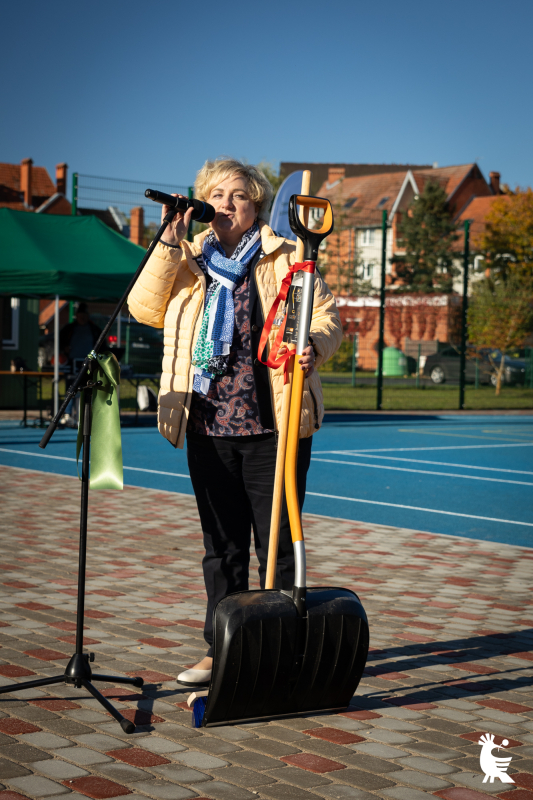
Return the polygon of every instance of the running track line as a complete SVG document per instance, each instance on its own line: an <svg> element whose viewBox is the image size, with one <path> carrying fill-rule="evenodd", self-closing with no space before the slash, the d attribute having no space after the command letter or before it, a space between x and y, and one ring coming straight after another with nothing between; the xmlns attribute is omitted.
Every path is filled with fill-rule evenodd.
<svg viewBox="0 0 533 800"><path fill-rule="evenodd" d="M369 468L382 469L396 471L458 478L491 482L500 482L518 485L533 486L533 483L529 482L503 479L481 476L463 475L452 473L424 470L402 467L398 467L387 465L380 465L321 458L312 457L311 461L341 464Z"/></svg>
<svg viewBox="0 0 533 800"><path fill-rule="evenodd" d="M488 471L504 472L516 474L533 475L533 472L500 468L495 468L479 466L450 463L451 462L438 462L425 460L385 456L375 455L366 455L360 451L340 450L334 450L330 451L323 451L319 454L331 454L347 456L355 456L387 460L394 460L403 462L427 464L445 466Z"/></svg>
<svg viewBox="0 0 533 800"><path fill-rule="evenodd" d="M447 511L399 504L368 500L318 493L316 492L306 491L306 495L308 495L352 502L376 505L399 508L403 509L420 511L428 513L432 513L476 519L511 524L533 527L533 523L521 522L514 521L455 512L451 512Z"/></svg>
<svg viewBox="0 0 533 800"><path fill-rule="evenodd" d="M467 514L462 513L390 503L385 502L338 496L321 493L306 491L307 495L352 502L392 507L446 515L470 518L509 524L521 525L529 527L533 527L533 523L522 522ZM24 451L10 450L4 448L0 448L0 452L5 452L75 462L75 459L71 458L41 454L35 454ZM123 467L127 469L156 474L168 475L175 477L188 477L190 476L141 468Z"/></svg>

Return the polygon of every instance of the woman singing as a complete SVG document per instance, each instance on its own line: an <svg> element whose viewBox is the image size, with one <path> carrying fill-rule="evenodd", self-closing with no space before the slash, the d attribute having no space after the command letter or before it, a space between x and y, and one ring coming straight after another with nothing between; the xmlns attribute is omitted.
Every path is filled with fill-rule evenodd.
<svg viewBox="0 0 533 800"><path fill-rule="evenodd" d="M178 683L194 687L209 682L212 667L213 611L218 601L229 594L248 589L251 531L258 560L261 588L265 579L277 442L277 430L281 415L283 369L271 370L258 360L258 347L263 325L284 277L295 260L295 243L277 235L266 223L273 190L261 170L233 159L225 158L206 162L197 175L194 196L213 205L217 213L209 228L189 243L185 238L193 211L178 213L158 244L128 299L131 314L141 323L164 329L164 353L158 414L159 431L176 447L182 448L186 439L188 462L204 538L203 571L208 600L204 636L209 649L200 663L178 675ZM342 340L341 324L333 296L321 276L316 273L310 341L296 366L306 372L301 421L298 463L298 493L303 505L313 434L319 429L324 413L320 380L315 370L334 354ZM292 589L294 576L294 556L286 507L282 514L275 588ZM272 346L276 328L270 334L268 345Z"/></svg>

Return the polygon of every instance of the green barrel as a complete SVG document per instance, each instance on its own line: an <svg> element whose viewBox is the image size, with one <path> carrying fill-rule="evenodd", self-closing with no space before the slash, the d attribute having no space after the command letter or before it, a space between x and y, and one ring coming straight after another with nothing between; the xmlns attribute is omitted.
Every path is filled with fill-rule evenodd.
<svg viewBox="0 0 533 800"><path fill-rule="evenodd" d="M399 349L392 347L386 347L383 351L383 375L389 377L402 376L406 373L407 367L407 358Z"/></svg>

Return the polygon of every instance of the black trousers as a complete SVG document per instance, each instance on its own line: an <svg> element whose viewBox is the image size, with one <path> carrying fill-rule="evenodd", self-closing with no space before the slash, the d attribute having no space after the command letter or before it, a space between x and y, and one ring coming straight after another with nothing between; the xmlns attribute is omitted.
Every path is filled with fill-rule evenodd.
<svg viewBox="0 0 533 800"><path fill-rule="evenodd" d="M255 549L259 562L260 586L264 588L268 550L277 446L277 437L274 433L240 437L219 437L190 433L187 436L187 458L203 531L205 554L203 561L203 571L208 600L204 633L204 637L209 647L208 655L212 655L213 631L213 611L219 600L231 593L248 590L251 532L253 531ZM294 557L287 508L284 499L282 511L276 578L276 588L291 589L294 581ZM300 440L299 448L297 478L300 507L304 502L307 474L311 457L312 437Z"/></svg>

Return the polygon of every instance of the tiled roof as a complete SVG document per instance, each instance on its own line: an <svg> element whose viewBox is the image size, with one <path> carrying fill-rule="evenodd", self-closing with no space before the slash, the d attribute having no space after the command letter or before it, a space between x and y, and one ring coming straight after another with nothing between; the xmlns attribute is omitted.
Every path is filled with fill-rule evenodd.
<svg viewBox="0 0 533 800"><path fill-rule="evenodd" d="M317 163L307 162L280 162L280 177L285 178L294 171L307 170L312 171L311 188L311 194L319 195L319 187L328 180L328 173L330 168L344 169L345 177L347 178L398 172L405 174L408 169L417 170L430 169L430 164L362 164L321 162Z"/></svg>
<svg viewBox="0 0 533 800"><path fill-rule="evenodd" d="M472 241L475 245L476 239L485 231L485 219L493 204L496 200L500 200L505 197L503 194L483 197L475 197L470 202L457 217L457 222L462 223L469 219L471 223L470 230Z"/></svg>
<svg viewBox="0 0 533 800"><path fill-rule="evenodd" d="M412 174L421 193L425 185L429 182L437 182L444 190L448 197L455 191L464 179L471 171L475 166L475 164L462 165L426 170L418 170Z"/></svg>
<svg viewBox="0 0 533 800"><path fill-rule="evenodd" d="M55 215L66 215L71 214L71 204L61 193L55 193L37 208L35 210L36 213L50 214Z"/></svg>
<svg viewBox="0 0 533 800"><path fill-rule="evenodd" d="M336 207L340 206L353 213L354 224L358 225L357 220L358 216L362 223L379 224L381 220L381 213L384 209L390 212L397 198L408 171L406 171L347 178L332 185L324 182L319 191L318 195L329 198ZM475 167L477 177L484 183L482 176L475 164L467 164L440 168L416 169L412 173L420 194L428 182L437 182L449 198ZM354 197L358 199L350 206L346 205Z"/></svg>
<svg viewBox="0 0 533 800"><path fill-rule="evenodd" d="M49 197L56 192L56 188L45 167L32 166L32 195L41 198ZM0 163L0 184L16 191L21 191L20 178L21 167L17 164Z"/></svg>
<svg viewBox="0 0 533 800"><path fill-rule="evenodd" d="M473 168L476 164L467 164L465 165L453 166L428 170L419 170L414 175L417 184L421 190L425 184L430 181L438 182L444 189L449 197ZM418 180L423 184L420 186Z"/></svg>
<svg viewBox="0 0 533 800"><path fill-rule="evenodd" d="M318 195L329 199L335 207L345 207L355 225L374 224L380 224L383 209L390 212L405 178L405 172L396 172L347 178L329 188L327 181L321 186ZM357 198L355 202L348 206L353 197Z"/></svg>

